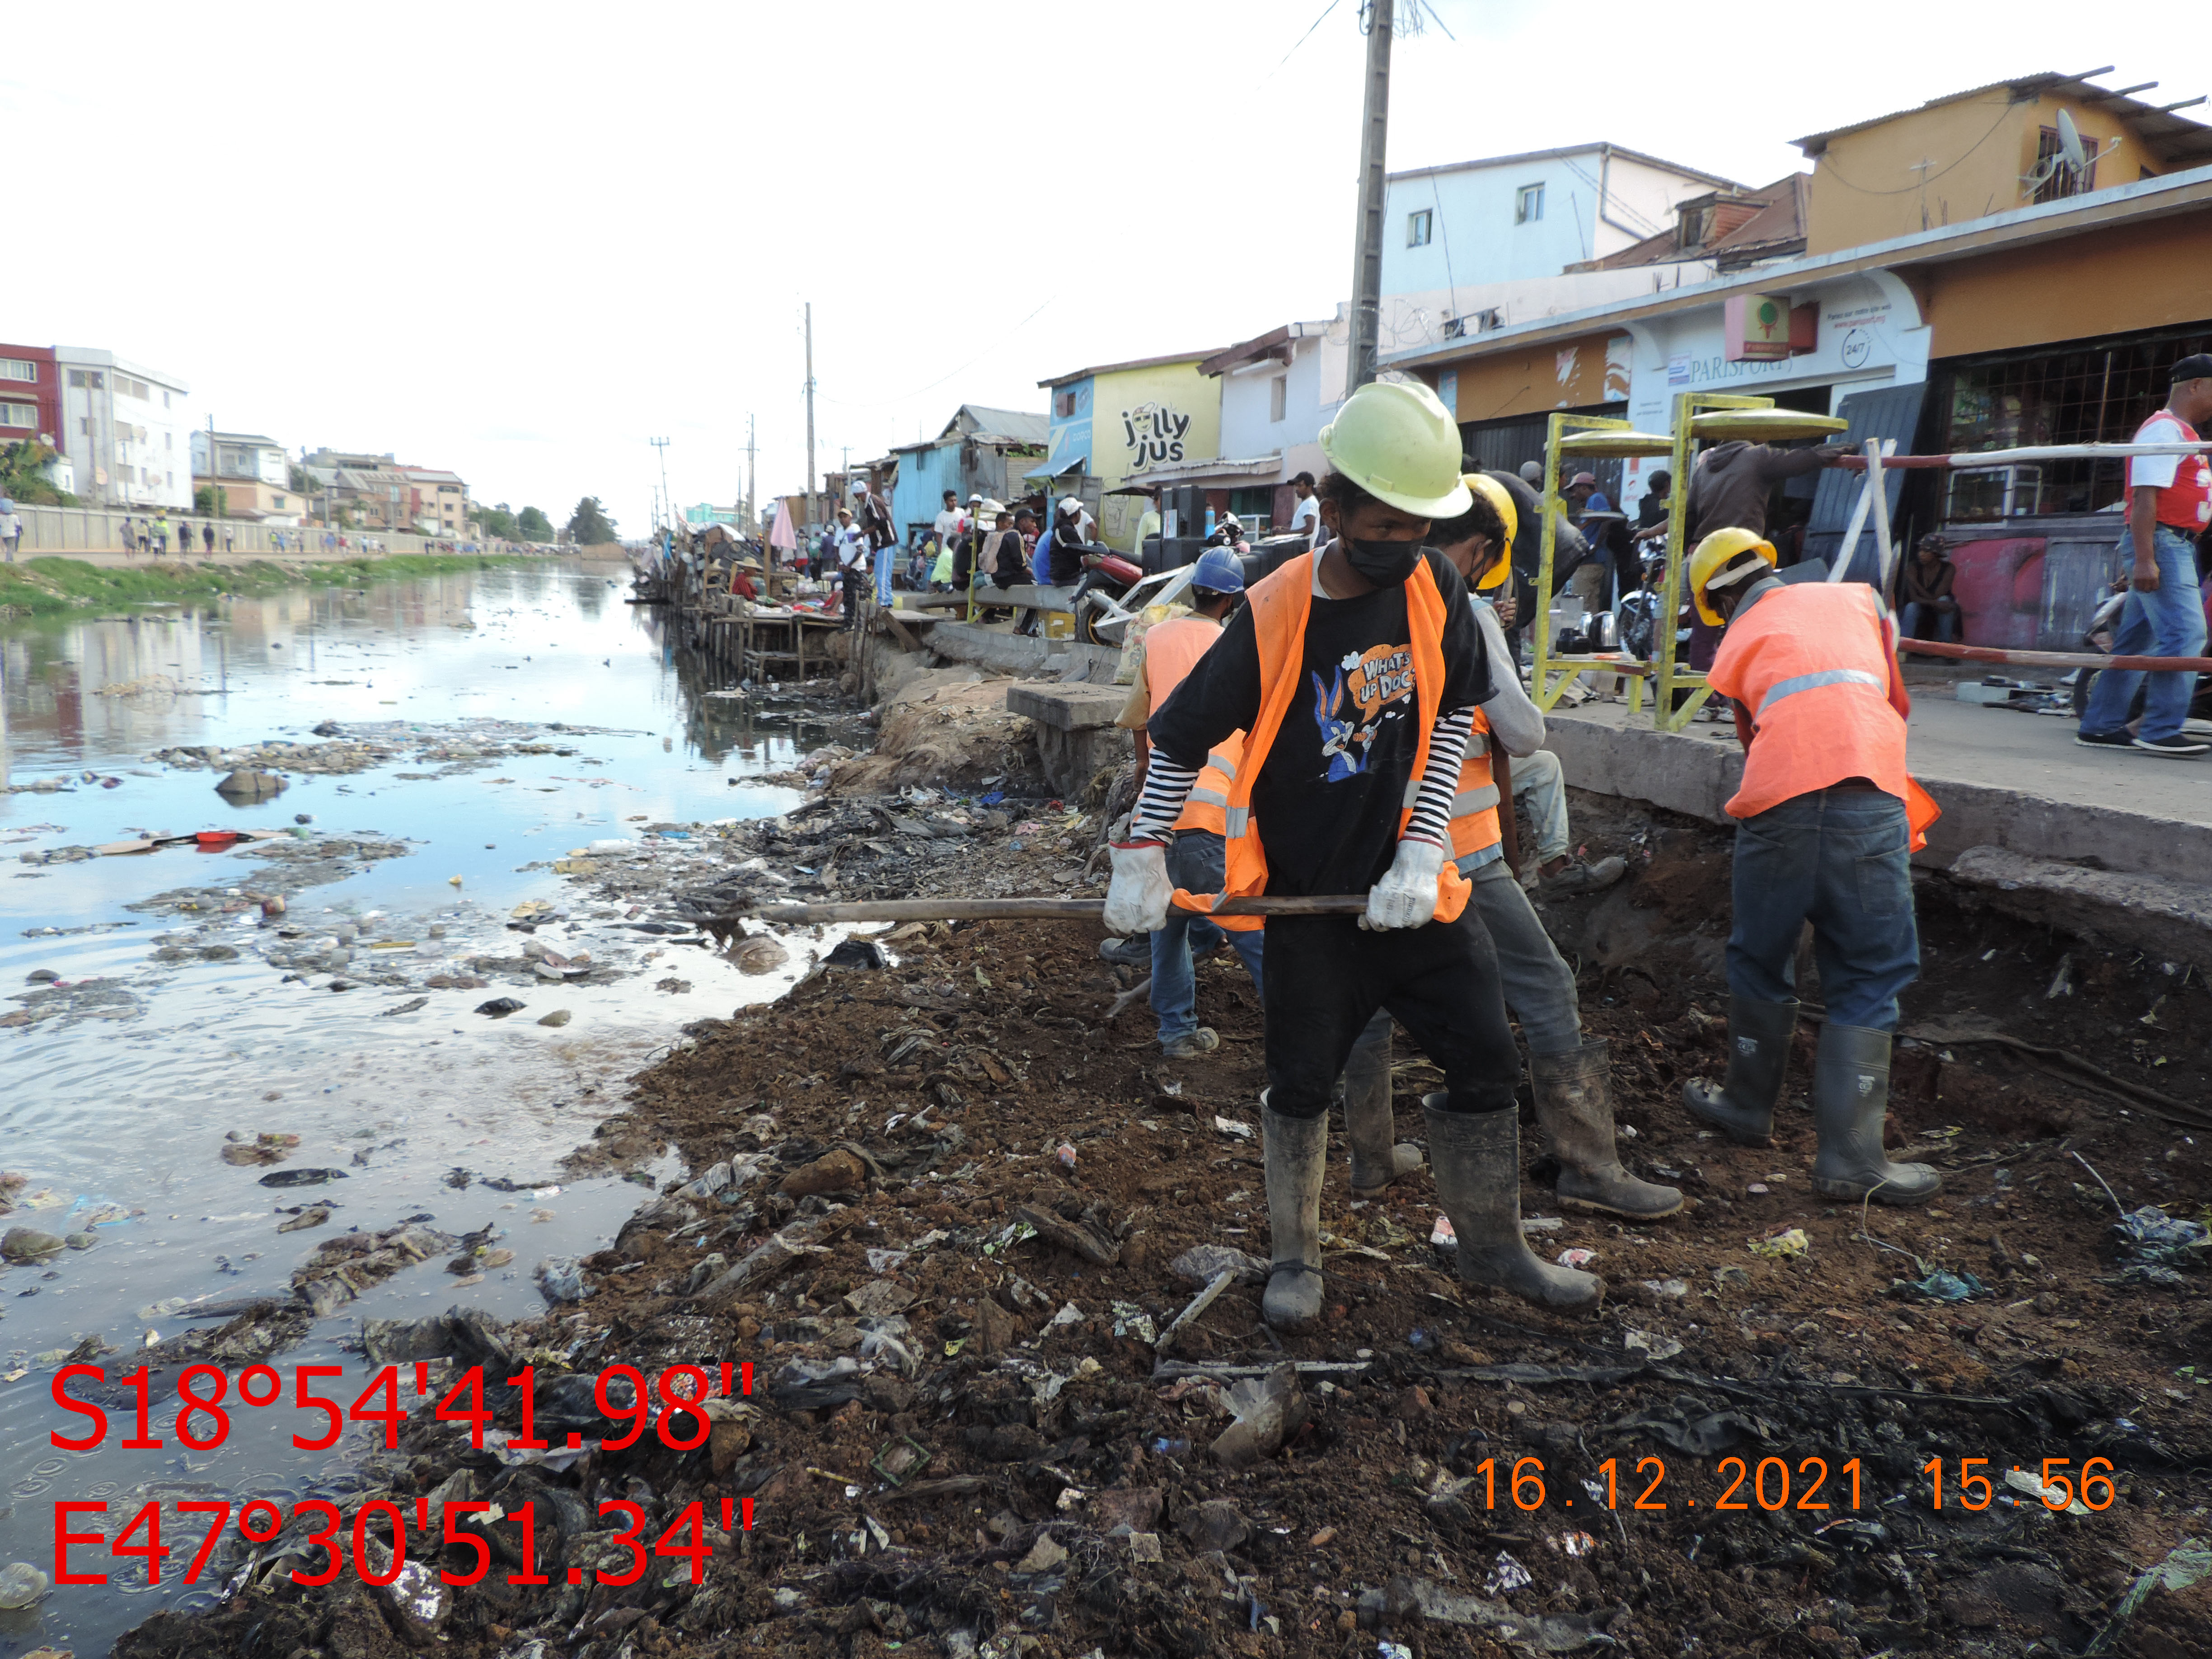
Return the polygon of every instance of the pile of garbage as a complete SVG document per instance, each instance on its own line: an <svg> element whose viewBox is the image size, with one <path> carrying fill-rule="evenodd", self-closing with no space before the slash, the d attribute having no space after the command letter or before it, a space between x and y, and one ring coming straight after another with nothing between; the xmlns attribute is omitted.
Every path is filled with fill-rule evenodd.
<svg viewBox="0 0 2212 1659"><path fill-rule="evenodd" d="M609 729L551 722L541 725L486 718L439 723L395 721L343 723L328 720L312 729L316 743L274 738L240 746L180 745L152 751L145 759L179 769L350 775L401 759L417 764L438 763L457 770L471 769L497 759L517 755L572 756L580 752L575 738L611 733Z"/></svg>

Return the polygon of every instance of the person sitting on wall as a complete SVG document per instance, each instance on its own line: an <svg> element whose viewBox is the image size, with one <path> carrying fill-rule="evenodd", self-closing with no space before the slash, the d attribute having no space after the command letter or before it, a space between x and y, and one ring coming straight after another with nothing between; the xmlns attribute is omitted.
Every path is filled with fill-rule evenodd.
<svg viewBox="0 0 2212 1659"><path fill-rule="evenodd" d="M1946 556L1946 544L1938 533L1923 536L1916 546L1915 554L1903 571L1903 632L1906 637L1955 642L1960 630L1960 611L1953 592L1956 572Z"/></svg>

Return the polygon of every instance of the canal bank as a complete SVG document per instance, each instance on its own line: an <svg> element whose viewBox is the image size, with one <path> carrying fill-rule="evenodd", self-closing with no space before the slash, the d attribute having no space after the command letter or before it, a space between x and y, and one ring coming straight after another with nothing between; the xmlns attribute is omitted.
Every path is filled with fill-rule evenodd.
<svg viewBox="0 0 2212 1659"><path fill-rule="evenodd" d="M0 1266L0 1558L39 1562L51 1554L53 1501L152 1485L171 1503L199 1489L292 1493L353 1479L356 1447L309 1455L246 1421L224 1449L178 1461L179 1448L68 1455L50 1446L55 1367L72 1353L116 1368L211 1329L200 1309L261 1297L288 1304L330 1240L412 1223L454 1243L306 1325L274 1363L360 1365L359 1320L459 1305L507 1319L544 1304L538 1265L586 1254L611 1237L662 1164L654 1156L571 1170L628 1076L696 1023L782 990L806 965L756 976L688 944L649 880L641 902L580 902L557 865L619 841L627 862L663 875L700 858L728 824L798 803L799 790L769 781L849 726L836 699L747 700L668 637L657 614L626 605L627 565L543 562L489 568L471 559L403 579L95 606L0 624L5 725L0 744L0 1034L9 1081L0 1102L0 1225L72 1240L58 1256ZM183 1587L59 1589L29 1615L0 1610L0 1654L30 1630L92 1653ZM262 761L283 789L258 799L218 793L222 757L299 744L295 763ZM90 848L258 830L272 838L87 857ZM526 1006L505 1017L476 1011L505 997ZM549 950L578 970L542 972ZM309 761L339 750L360 764Z"/></svg>

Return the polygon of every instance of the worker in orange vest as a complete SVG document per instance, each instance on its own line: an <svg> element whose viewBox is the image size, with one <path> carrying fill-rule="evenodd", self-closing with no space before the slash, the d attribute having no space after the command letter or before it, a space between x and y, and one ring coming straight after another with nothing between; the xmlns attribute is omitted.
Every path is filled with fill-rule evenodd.
<svg viewBox="0 0 2212 1659"><path fill-rule="evenodd" d="M1458 428L1431 390L1414 383L1371 383L1355 391L1320 438L1334 471L1323 486L1327 548L1292 557L1264 579L1148 725L1153 757L1126 840L1116 844L1104 919L1109 932L1128 933L1161 927L1171 902L1206 911L1224 897L1366 894L1364 915L1271 915L1266 924L1264 1160L1273 1250L1262 1316L1286 1329L1310 1325L1323 1308L1318 1214L1333 1083L1376 1008L1388 1008L1445 1073L1446 1089L1424 1103L1437 1194L1457 1233L1460 1276L1559 1309L1589 1307L1603 1291L1595 1276L1547 1264L1529 1251L1520 1226L1516 1053L1501 995L1495 950L1468 904L1468 883L1444 855L1462 754L1493 671L1458 573L1422 545L1434 521L1467 510ZM1248 734L1224 801L1225 872L1219 893L1178 892L1166 870L1165 841L1218 744L1237 730Z"/></svg>
<svg viewBox="0 0 2212 1659"><path fill-rule="evenodd" d="M1142 660L1130 696L1116 723L1136 731L1138 790L1141 794L1149 763L1149 744L1142 727L1221 635L1223 621L1241 602L1244 586L1241 562L1224 547L1207 550L1193 568L1188 592L1193 614L1152 624L1141 638ZM1218 1048L1218 1035L1195 1020L1194 955L1216 949L1225 933L1263 999L1262 938L1258 917L1207 919L1194 912L1171 909L1164 924L1149 935L1150 995L1163 1054L1169 1060L1190 1060ZM1241 732L1217 744L1176 822L1167 849L1167 873L1176 886L1195 891L1218 891L1224 880L1226 796L1241 755Z"/></svg>
<svg viewBox="0 0 2212 1659"><path fill-rule="evenodd" d="M1466 514L1433 526L1431 544L1469 585L1469 599L1494 667L1495 691L1475 712L1474 726L1462 766L1449 830L1454 863L1470 881L1471 903L1497 949L1504 997L1527 1040L1537 1122L1559 1167L1555 1192L1562 1206L1647 1221L1674 1215L1683 1206L1680 1190L1641 1180L1624 1168L1618 1153L1607 1042L1583 1036L1573 969L1562 959L1505 856L1501 813L1508 812L1493 770L1493 757L1535 754L1545 739L1543 715L1521 686L1488 593L1506 581L1520 516L1515 499L1496 478L1472 471L1464 477L1475 499ZM1418 1148L1391 1146L1392 1022L1384 1012L1370 1023L1346 1065L1345 1112L1354 1196L1370 1196L1421 1166Z"/></svg>
<svg viewBox="0 0 2212 1659"><path fill-rule="evenodd" d="M1826 1010L1814 1069L1814 1107L1818 1140L1812 1183L1826 1197L1922 1204L1942 1188L1941 1176L1928 1164L1890 1163L1883 1150L1891 1048L1901 991L1917 976L1919 956L1908 860L1938 812L1906 771L1908 698L1897 669L1895 627L1874 589L1862 584L1784 583L1775 577L1776 548L1751 530L1723 527L1702 539L1690 558L1686 581L1700 617L1723 631L1707 681L1732 702L1746 756L1741 787L1725 808L1738 822L1733 869L1734 921L1727 953L1730 1047L1725 1082L1692 1079L1684 1091L1688 1112L1745 1145L1770 1145L1799 1008L1793 976L1802 927L1810 921Z"/></svg>

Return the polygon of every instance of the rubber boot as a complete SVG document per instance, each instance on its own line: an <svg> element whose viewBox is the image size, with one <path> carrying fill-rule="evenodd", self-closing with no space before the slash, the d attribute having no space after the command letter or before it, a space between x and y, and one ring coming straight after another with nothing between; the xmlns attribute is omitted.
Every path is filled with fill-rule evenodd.
<svg viewBox="0 0 2212 1659"><path fill-rule="evenodd" d="M1603 1281L1595 1275L1547 1263L1530 1250L1522 1229L1518 1195L1521 1176L1516 1113L1510 1108L1477 1115L1443 1111L1443 1093L1425 1097L1424 1109L1437 1196L1457 1236L1458 1276L1464 1282L1501 1288L1540 1306L1568 1312L1595 1306L1604 1292Z"/></svg>
<svg viewBox="0 0 2212 1659"><path fill-rule="evenodd" d="M1729 1016L1729 1059L1724 1084L1717 1089L1706 1078L1693 1079L1684 1086L1684 1103L1691 1116L1719 1127L1740 1145L1771 1146L1774 1111L1780 1103L1799 1006L1798 1002L1771 1003L1732 995Z"/></svg>
<svg viewBox="0 0 2212 1659"><path fill-rule="evenodd" d="M1350 1149L1350 1183L1353 1197L1374 1197L1399 1178L1419 1171L1424 1159L1418 1146L1392 1143L1395 1131L1391 1089L1392 1042L1387 1030L1378 1042L1357 1043L1347 1060L1343 1079L1343 1101L1346 1135Z"/></svg>
<svg viewBox="0 0 2212 1659"><path fill-rule="evenodd" d="M1268 1109L1263 1093L1261 1105L1265 1178L1273 1243L1271 1274L1261 1302L1265 1322L1278 1329L1299 1330L1315 1322L1323 1304L1318 1203L1326 1168L1327 1115L1307 1119L1285 1117Z"/></svg>
<svg viewBox="0 0 2212 1659"><path fill-rule="evenodd" d="M1814 1100L1819 1145L1813 1169L1813 1186L1824 1196L1856 1200L1871 1194L1873 1200L1899 1206L1923 1204L1942 1188L1941 1174L1927 1164L1891 1163L1885 1155L1882 1141L1888 1091L1892 1037L1888 1032L1831 1023L1823 1027L1816 1058Z"/></svg>
<svg viewBox="0 0 2212 1659"><path fill-rule="evenodd" d="M1561 1166L1555 1190L1560 1206L1648 1221L1673 1215L1682 1208L1682 1196L1677 1188L1646 1182L1628 1173L1619 1160L1610 1084L1607 1042L1598 1038L1566 1054L1531 1055L1530 1068L1537 1120L1551 1150Z"/></svg>

